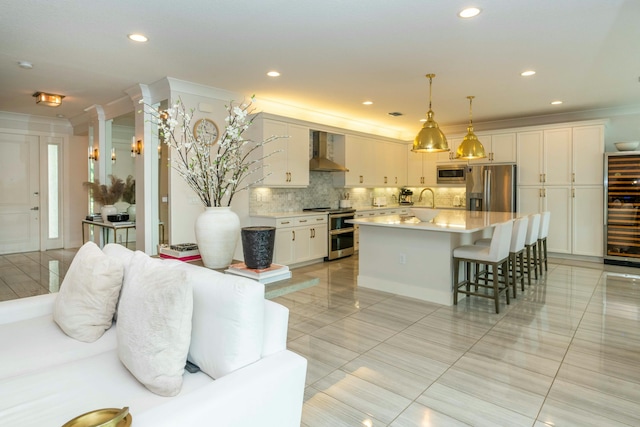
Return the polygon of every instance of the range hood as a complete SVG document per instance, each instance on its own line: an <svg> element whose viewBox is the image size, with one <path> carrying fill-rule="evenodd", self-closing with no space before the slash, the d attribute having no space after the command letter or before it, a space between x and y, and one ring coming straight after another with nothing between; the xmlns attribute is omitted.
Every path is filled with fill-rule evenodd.
<svg viewBox="0 0 640 427"><path fill-rule="evenodd" d="M313 155L309 162L309 171L340 172L345 172L349 170L347 168L332 161L327 158L327 140L328 136L327 132L313 131L312 133L313 149Z"/></svg>

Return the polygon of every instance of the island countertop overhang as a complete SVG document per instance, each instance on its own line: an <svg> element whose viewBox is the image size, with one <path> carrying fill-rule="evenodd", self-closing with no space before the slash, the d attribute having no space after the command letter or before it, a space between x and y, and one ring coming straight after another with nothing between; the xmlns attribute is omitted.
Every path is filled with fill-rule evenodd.
<svg viewBox="0 0 640 427"><path fill-rule="evenodd" d="M503 222L515 219L519 217L528 215L515 212L473 211L441 210L435 218L428 222L422 222L417 218L413 216L393 215L382 216L370 218L360 218L346 221L348 222L362 226L389 227L393 228L412 229L418 231L432 231L452 233L471 233L479 231Z"/></svg>

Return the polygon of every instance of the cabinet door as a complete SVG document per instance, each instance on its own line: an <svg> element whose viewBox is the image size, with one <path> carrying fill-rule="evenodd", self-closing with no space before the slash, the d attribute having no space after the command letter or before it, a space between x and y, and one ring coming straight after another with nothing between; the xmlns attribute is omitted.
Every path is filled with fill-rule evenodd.
<svg viewBox="0 0 640 427"><path fill-rule="evenodd" d="M350 135L346 136L344 152L345 166L350 170L345 173L345 186L354 186L373 185L374 176L371 170L375 154L374 149L367 139L358 136Z"/></svg>
<svg viewBox="0 0 640 427"><path fill-rule="evenodd" d="M543 172L543 132L539 131L523 132L517 134L517 163L518 185L529 186L540 185L542 181L541 176Z"/></svg>
<svg viewBox="0 0 640 427"><path fill-rule="evenodd" d="M549 252L562 253L571 253L571 241L572 219L571 204L572 206L571 190L571 186L557 186L555 187L546 187L543 189L544 193L544 210L551 212L549 231L547 242Z"/></svg>
<svg viewBox="0 0 640 427"><path fill-rule="evenodd" d="M501 134L491 135L491 161L497 163L515 163L517 159L516 156L516 133L508 133L506 134Z"/></svg>
<svg viewBox="0 0 640 427"><path fill-rule="evenodd" d="M264 156L270 156L264 160L264 174L270 174L258 185L273 186L278 186L287 185L288 181L287 156L288 142L287 123L275 121L268 119L263 119L263 133L262 138L265 139L275 135L284 137L270 142L263 147Z"/></svg>
<svg viewBox="0 0 640 427"><path fill-rule="evenodd" d="M310 225L303 227L295 227L293 230L294 262L300 262L305 261L310 259L310 242L312 233Z"/></svg>
<svg viewBox="0 0 640 427"><path fill-rule="evenodd" d="M390 170L389 183L388 185L392 187L405 186L407 183L407 168L408 164L406 154L405 156L406 145L397 143L389 143L390 151L392 162L392 166Z"/></svg>
<svg viewBox="0 0 640 427"><path fill-rule="evenodd" d="M287 265L291 264L294 260L294 249L293 242L294 234L292 228L285 228L283 229L276 229L274 247L274 256L273 261L278 264Z"/></svg>
<svg viewBox="0 0 640 427"><path fill-rule="evenodd" d="M423 181L423 185L428 186L437 186L437 157L431 154L425 154L423 158L423 175L424 179Z"/></svg>
<svg viewBox="0 0 640 427"><path fill-rule="evenodd" d="M323 258L328 256L328 228L327 224L319 224L311 227L310 248L310 254L309 252L310 259L314 259Z"/></svg>
<svg viewBox="0 0 640 427"><path fill-rule="evenodd" d="M289 173L289 180L287 184L293 186L309 186L309 170L310 148L310 137L309 128L289 123L288 127L287 152L287 170Z"/></svg>
<svg viewBox="0 0 640 427"><path fill-rule="evenodd" d="M408 152L407 157L407 185L412 186L418 186L423 185L423 159L430 155L429 154L412 152L408 146L407 148Z"/></svg>
<svg viewBox="0 0 640 427"><path fill-rule="evenodd" d="M370 142L374 155L373 168L373 180L370 184L377 187L389 186L392 182L391 179L393 166L393 162L390 143L371 139Z"/></svg>
<svg viewBox="0 0 640 427"><path fill-rule="evenodd" d="M603 186L578 186L573 188L573 203L572 240L573 254L599 257L603 256L603 233L604 227L603 198Z"/></svg>
<svg viewBox="0 0 640 427"><path fill-rule="evenodd" d="M573 128L573 144L572 148L573 152L573 181L575 185L603 185L603 179L604 139L604 129L602 125L592 126L577 127Z"/></svg>
<svg viewBox="0 0 640 427"><path fill-rule="evenodd" d="M440 163L463 162L467 162L467 160L459 159L455 159L457 149L461 142L462 142L463 138L448 138L447 140L450 151L446 152L441 152L437 153L437 162Z"/></svg>
<svg viewBox="0 0 640 427"><path fill-rule="evenodd" d="M543 179L545 185L571 185L572 169L572 128L564 128L562 129L554 129L544 131L544 156L543 167L544 165Z"/></svg>
<svg viewBox="0 0 640 427"><path fill-rule="evenodd" d="M526 187L520 186L518 188L517 205L518 203L517 212L524 214L533 214L542 212L542 202L543 188L539 186Z"/></svg>

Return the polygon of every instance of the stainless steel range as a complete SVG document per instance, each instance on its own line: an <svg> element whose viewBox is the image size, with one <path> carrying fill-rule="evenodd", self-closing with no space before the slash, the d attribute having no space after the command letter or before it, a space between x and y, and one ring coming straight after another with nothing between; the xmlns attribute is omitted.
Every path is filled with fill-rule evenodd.
<svg viewBox="0 0 640 427"><path fill-rule="evenodd" d="M326 207L308 208L303 211L328 212L328 255L324 260L332 260L349 256L354 253L354 225L346 222L347 220L354 219L355 213L355 209L350 208L334 209Z"/></svg>

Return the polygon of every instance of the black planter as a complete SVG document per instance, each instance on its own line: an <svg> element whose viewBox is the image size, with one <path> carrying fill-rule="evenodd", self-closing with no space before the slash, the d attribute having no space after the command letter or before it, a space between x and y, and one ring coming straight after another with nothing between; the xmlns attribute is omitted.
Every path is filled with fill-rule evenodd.
<svg viewBox="0 0 640 427"><path fill-rule="evenodd" d="M245 227L241 229L241 236L243 248L244 262L248 268L257 269L264 269L269 267L272 263L275 238L275 227L261 226L254 226L250 227Z"/></svg>

